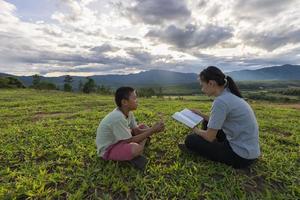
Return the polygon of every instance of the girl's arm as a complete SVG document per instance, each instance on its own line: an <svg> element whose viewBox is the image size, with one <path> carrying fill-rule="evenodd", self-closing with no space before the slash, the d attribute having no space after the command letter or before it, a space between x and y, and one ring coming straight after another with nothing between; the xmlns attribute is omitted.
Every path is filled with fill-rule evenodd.
<svg viewBox="0 0 300 200"><path fill-rule="evenodd" d="M197 134L202 137L206 140L210 142L213 142L216 138L217 133L218 131L217 129L213 129L209 128L207 130L203 130L196 128L194 128L193 131Z"/></svg>
<svg viewBox="0 0 300 200"><path fill-rule="evenodd" d="M201 113L201 115L199 116L203 117L205 121L209 121L209 116Z"/></svg>

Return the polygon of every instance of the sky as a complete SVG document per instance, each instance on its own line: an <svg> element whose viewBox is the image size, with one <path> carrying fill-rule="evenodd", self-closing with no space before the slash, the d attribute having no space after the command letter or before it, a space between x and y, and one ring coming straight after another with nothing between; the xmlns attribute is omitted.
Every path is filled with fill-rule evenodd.
<svg viewBox="0 0 300 200"><path fill-rule="evenodd" d="M74 76L86 76L108 74L128 74L154 69L198 73L204 68L210 65L217 66L225 72L247 69L255 69L286 64L300 64L300 0L226 0L222 1L216 0L38 0L0 0L0 72L18 75L28 75L39 74L45 76L59 76L68 74Z"/></svg>

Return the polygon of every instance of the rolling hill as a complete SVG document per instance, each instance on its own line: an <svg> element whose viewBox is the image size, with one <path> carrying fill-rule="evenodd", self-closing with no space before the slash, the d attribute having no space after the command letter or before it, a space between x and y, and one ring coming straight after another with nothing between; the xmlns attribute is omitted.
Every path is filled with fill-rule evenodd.
<svg viewBox="0 0 300 200"><path fill-rule="evenodd" d="M184 73L162 70L150 70L135 74L121 75L99 75L91 76L90 78L94 79L98 85L105 85L114 88L124 85L134 86L135 87L160 86L180 85L187 84L196 83L198 74L194 73ZM245 70L235 71L227 73L230 76L235 80L240 81L246 81L269 80L300 80L300 65L293 65L285 64L287 65L268 67L255 70ZM54 83L62 88L64 76L59 77L42 77L42 80L45 80ZM18 79L22 81L24 85L28 86L32 84L32 76L17 76ZM73 88L77 88L80 80L85 83L86 77L73 76ZM3 76L14 76L9 74L0 73L0 77Z"/></svg>

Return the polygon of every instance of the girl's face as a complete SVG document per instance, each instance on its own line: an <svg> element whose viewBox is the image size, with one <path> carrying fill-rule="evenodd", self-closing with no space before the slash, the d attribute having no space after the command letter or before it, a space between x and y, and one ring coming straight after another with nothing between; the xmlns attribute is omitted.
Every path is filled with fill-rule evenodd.
<svg viewBox="0 0 300 200"><path fill-rule="evenodd" d="M210 80L207 82L200 80L201 91L204 93L209 96L213 96L213 95L215 92L215 81Z"/></svg>

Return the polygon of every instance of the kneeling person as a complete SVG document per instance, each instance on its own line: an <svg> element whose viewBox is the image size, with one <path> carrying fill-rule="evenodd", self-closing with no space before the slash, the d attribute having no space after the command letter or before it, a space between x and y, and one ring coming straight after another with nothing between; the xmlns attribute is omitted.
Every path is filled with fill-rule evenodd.
<svg viewBox="0 0 300 200"><path fill-rule="evenodd" d="M164 125L163 121L157 122L152 128L137 126L133 113L130 111L136 110L138 105L137 97L136 93L134 89L130 87L121 87L116 90L115 97L115 102L117 106L114 110L110 113L101 121L97 130L96 142L98 155L99 154L103 159L107 160L128 161L133 159L139 156L143 153L145 143L149 137L155 133L160 132L164 130Z"/></svg>

